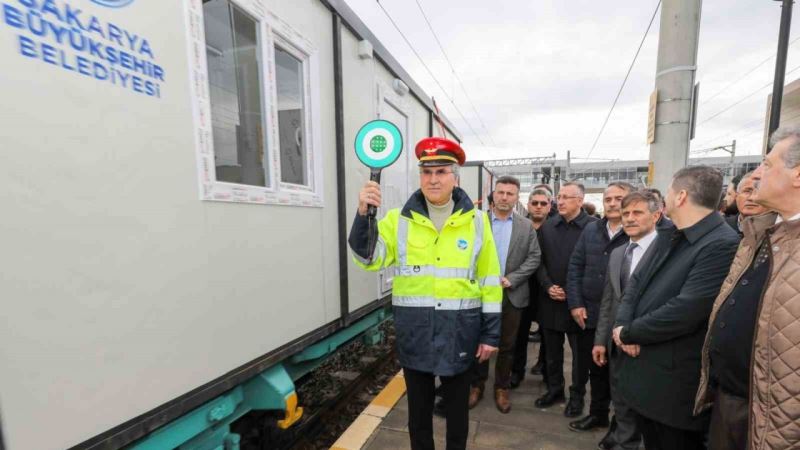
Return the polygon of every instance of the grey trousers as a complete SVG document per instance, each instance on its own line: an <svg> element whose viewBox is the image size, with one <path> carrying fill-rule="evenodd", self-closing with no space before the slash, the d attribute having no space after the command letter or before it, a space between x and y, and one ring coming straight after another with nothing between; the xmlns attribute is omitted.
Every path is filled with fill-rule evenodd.
<svg viewBox="0 0 800 450"><path fill-rule="evenodd" d="M620 395L617 385L619 382L619 371L624 353L614 345L612 344L611 354L608 358L610 366L611 396L617 423L617 427L613 433L612 438L616 444L614 450L637 450L641 441L641 433L637 426L636 419L636 414L628 405Z"/></svg>

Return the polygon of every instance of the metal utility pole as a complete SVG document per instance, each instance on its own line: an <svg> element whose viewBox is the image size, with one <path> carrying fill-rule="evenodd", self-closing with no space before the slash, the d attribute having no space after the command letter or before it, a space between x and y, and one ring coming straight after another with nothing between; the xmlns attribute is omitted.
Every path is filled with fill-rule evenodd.
<svg viewBox="0 0 800 450"><path fill-rule="evenodd" d="M655 133L655 140L650 146L650 160L653 164L654 177L650 180L652 185L664 191L671 181L672 175L687 164L691 129L692 110L697 58L702 0L663 0L661 8L661 12L656 81L657 99Z"/></svg>
<svg viewBox="0 0 800 450"><path fill-rule="evenodd" d="M732 179L735 175L735 164L736 144L736 140L733 140L732 142L730 154L731 154L730 165L730 175Z"/></svg>
<svg viewBox="0 0 800 450"><path fill-rule="evenodd" d="M565 181L570 181L571 158L571 151L567 149L567 154L565 172L564 177L563 177Z"/></svg>
<svg viewBox="0 0 800 450"><path fill-rule="evenodd" d="M777 54L770 113L769 136L779 127L781 111L783 91L785 80L786 65L790 31L793 0L777 0L782 2L782 10Z"/></svg>

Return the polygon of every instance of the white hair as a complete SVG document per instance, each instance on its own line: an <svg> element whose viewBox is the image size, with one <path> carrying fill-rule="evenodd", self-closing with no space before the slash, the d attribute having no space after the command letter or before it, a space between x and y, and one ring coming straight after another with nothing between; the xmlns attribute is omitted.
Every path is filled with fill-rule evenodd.
<svg viewBox="0 0 800 450"><path fill-rule="evenodd" d="M783 158L785 167L790 168L797 167L800 163L800 127L796 126L779 127L772 135L769 141L769 148L770 150L778 143L786 139L793 139L793 142L789 146L786 153Z"/></svg>

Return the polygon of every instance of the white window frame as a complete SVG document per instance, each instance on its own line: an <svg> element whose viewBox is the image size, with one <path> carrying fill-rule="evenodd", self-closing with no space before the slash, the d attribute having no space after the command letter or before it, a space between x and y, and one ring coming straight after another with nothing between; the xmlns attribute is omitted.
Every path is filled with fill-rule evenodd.
<svg viewBox="0 0 800 450"><path fill-rule="evenodd" d="M321 142L319 57L317 49L295 29L268 10L257 0L229 0L257 21L258 37L260 47L260 75L262 83L263 126L266 148L264 154L266 177L269 183L264 187L217 181L213 144L203 11L202 1L196 0L184 0L189 47L190 81L193 110L200 200L243 203L288 205L312 207L324 207L322 149ZM276 44L303 62L304 82L303 95L307 185L281 182L280 165L276 75L274 48Z"/></svg>

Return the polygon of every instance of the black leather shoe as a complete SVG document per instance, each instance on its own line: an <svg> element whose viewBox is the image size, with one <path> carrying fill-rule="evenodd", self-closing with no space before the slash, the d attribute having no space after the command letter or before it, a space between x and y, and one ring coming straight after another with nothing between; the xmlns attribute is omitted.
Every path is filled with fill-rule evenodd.
<svg viewBox="0 0 800 450"><path fill-rule="evenodd" d="M563 391L559 392L551 392L549 391L535 401L535 406L538 408L546 408L551 406L557 403L557 402L564 401L565 397Z"/></svg>
<svg viewBox="0 0 800 450"><path fill-rule="evenodd" d="M591 414L579 420L575 421L569 423L569 428L573 431L588 431L597 428L605 428L609 426L609 421L607 417L601 417Z"/></svg>
<svg viewBox="0 0 800 450"><path fill-rule="evenodd" d="M434 404L433 413L433 414L439 417L445 418L446 417L446 413L445 409L444 400L445 399L441 398Z"/></svg>
<svg viewBox="0 0 800 450"><path fill-rule="evenodd" d="M601 440L596 447L601 450L610 450L615 447L616 443L612 437L612 431L610 430Z"/></svg>
<svg viewBox="0 0 800 450"><path fill-rule="evenodd" d="M530 373L532 375L542 375L542 371L543 365L541 362L538 362L531 368Z"/></svg>
<svg viewBox="0 0 800 450"><path fill-rule="evenodd" d="M608 431L598 444L598 449L603 450L608 450L613 449L616 444L615 440L613 438L613 434L617 427L616 417L612 416L609 427Z"/></svg>
<svg viewBox="0 0 800 450"><path fill-rule="evenodd" d="M616 444L614 441L607 436L602 440L598 443L597 448L601 450L610 450L614 448Z"/></svg>
<svg viewBox="0 0 800 450"><path fill-rule="evenodd" d="M564 415L567 417L579 417L583 413L584 405L583 400L571 397L564 411Z"/></svg>

